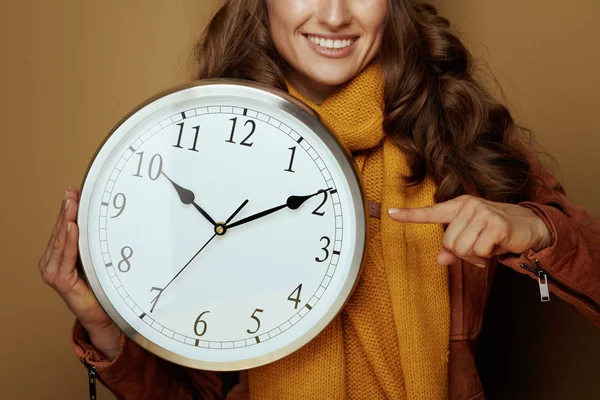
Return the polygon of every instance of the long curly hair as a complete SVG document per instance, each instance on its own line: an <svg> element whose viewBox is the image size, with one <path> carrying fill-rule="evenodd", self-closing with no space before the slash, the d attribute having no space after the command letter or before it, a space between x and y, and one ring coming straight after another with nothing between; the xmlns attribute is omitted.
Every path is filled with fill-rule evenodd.
<svg viewBox="0 0 600 400"><path fill-rule="evenodd" d="M471 54L450 27L449 21L438 14L435 7L427 3L404 0L388 0L388 10L379 57L385 74L385 104L383 130L400 145L407 157L411 173L404 177L404 184L411 186L420 184L429 175L437 185L436 202L445 201L466 193L475 193L488 200L515 203L527 200L532 192L531 167L523 147L517 138L519 133L528 131L515 123L508 109L492 97L475 76L475 69ZM285 80L291 70L278 52L270 35L268 13L265 0L227 0L210 21L197 47L197 58L200 63L199 79L220 77L248 79L287 91Z"/></svg>

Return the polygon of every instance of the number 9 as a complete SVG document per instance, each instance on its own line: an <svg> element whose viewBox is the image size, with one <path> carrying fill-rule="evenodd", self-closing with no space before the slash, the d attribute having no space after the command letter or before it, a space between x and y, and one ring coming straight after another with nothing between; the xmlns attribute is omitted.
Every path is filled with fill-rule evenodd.
<svg viewBox="0 0 600 400"><path fill-rule="evenodd" d="M126 206L126 198L124 194L122 193L118 193L113 199L113 206L120 211L115 215L110 218L116 218L120 216L123 212ZM117 205L117 200L119 197L122 198L121 205Z"/></svg>

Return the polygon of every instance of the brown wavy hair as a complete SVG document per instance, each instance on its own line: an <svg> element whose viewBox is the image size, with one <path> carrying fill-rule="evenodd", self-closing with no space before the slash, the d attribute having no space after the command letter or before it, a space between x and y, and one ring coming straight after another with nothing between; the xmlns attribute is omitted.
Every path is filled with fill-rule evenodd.
<svg viewBox="0 0 600 400"><path fill-rule="evenodd" d="M466 193L475 193L488 200L515 203L529 199L532 189L530 177L531 167L517 137L519 133L527 130L515 124L508 109L493 98L477 80L472 56L451 28L448 20L438 15L436 8L429 4L407 0L388 0L388 10L379 57L385 73L385 116L383 128L401 146L408 158L411 172L405 179L405 184L411 186L420 184L428 174L437 185L436 201L441 202ZM197 57L200 62L200 79L219 77L249 79L286 91L285 79L290 71L286 62L279 54L270 35L268 13L265 0L227 0L210 21L197 48Z"/></svg>

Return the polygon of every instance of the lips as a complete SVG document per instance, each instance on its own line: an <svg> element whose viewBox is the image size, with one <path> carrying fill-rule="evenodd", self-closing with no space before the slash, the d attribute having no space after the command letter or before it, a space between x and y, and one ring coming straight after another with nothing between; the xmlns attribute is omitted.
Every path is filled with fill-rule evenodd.
<svg viewBox="0 0 600 400"><path fill-rule="evenodd" d="M304 36L310 41L322 47L329 49L342 49L350 46L356 39L356 37L346 38L334 38L322 36L312 35L308 34Z"/></svg>
<svg viewBox="0 0 600 400"><path fill-rule="evenodd" d="M359 39L360 37L356 35L327 35L303 34L312 50L319 55L328 58L342 58L348 56L356 46L355 44Z"/></svg>

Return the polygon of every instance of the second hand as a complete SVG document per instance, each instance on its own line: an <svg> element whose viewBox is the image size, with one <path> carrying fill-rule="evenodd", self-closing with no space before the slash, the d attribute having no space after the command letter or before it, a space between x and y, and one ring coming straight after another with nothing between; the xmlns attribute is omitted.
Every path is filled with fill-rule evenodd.
<svg viewBox="0 0 600 400"><path fill-rule="evenodd" d="M159 291L156 297L151 301L153 305L150 311L152 313L159 299L162 294L166 289L186 268L208 245L216 236L224 234L224 230L221 234L215 227L215 232L208 240L181 269L169 282L164 288L152 287L150 291ZM245 206L249 201L246 199L234 212L227 220L227 223L238 214ZM222 225L217 225L218 228Z"/></svg>

